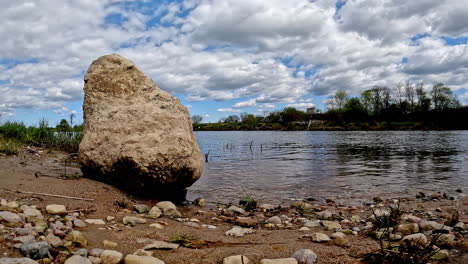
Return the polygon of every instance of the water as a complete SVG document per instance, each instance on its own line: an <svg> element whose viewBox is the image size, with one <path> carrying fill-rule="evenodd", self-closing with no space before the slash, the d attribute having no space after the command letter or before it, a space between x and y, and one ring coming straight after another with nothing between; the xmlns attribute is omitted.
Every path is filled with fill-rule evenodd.
<svg viewBox="0 0 468 264"><path fill-rule="evenodd" d="M211 201L232 202L239 200L245 194L243 189L264 201L282 201L294 199L327 197L342 200L350 200L364 197L389 194L400 195L413 194L423 190L430 193L441 190L452 193L459 188L466 190L468 186L468 131L364 131L342 132L303 131L293 132L267 131L232 131L228 132L196 132L196 136L203 153L209 152L209 162L205 164L203 175L189 190L188 199L203 197Z"/></svg>

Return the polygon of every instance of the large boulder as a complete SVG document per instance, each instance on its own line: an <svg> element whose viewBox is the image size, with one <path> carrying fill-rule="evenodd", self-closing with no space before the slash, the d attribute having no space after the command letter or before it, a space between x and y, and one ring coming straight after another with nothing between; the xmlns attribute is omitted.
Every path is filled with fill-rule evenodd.
<svg viewBox="0 0 468 264"><path fill-rule="evenodd" d="M203 165L203 158L193 133L189 112L180 102L177 98L162 90L131 61L117 54L113 54L98 58L90 66L85 76L84 91L85 95L83 107L84 115L84 134L79 150L79 156L84 176L109 183L134 194L170 200L180 200L185 198L186 188L191 185L201 176Z"/></svg>

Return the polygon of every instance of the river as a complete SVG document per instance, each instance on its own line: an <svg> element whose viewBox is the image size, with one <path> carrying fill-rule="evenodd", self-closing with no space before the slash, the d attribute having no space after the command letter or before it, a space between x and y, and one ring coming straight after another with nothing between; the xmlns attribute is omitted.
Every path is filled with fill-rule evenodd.
<svg viewBox="0 0 468 264"><path fill-rule="evenodd" d="M462 189L465 193L468 186L468 131L355 131L351 132L317 131L239 131L209 132L195 132L201 150L204 154L209 151L208 160L205 164L202 177L188 191L188 200L203 197L210 201L229 202L237 201L244 196L246 192L263 201L274 202L305 198L346 200L383 195L412 195L420 191L431 193L437 191L445 191L451 194L457 189Z"/></svg>

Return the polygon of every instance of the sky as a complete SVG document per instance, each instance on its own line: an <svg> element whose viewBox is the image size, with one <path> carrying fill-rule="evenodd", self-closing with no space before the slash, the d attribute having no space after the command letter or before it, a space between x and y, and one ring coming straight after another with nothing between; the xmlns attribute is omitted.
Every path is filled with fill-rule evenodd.
<svg viewBox="0 0 468 264"><path fill-rule="evenodd" d="M113 0L0 0L0 111L2 121L12 120L34 125L43 117L54 124L74 113L78 123L82 121L83 77L92 61L103 55L117 53L131 60L161 88L178 97L191 113L204 116L204 122L217 122L221 117L246 112L262 115L290 106L302 109L313 106L325 110L325 100L337 90L345 90L351 95L357 95L375 85L395 86L400 81L424 82L427 90L437 81L450 86L462 104L468 104L468 5L462 0L287 0L180 0L176 1L150 0L119 1Z"/></svg>

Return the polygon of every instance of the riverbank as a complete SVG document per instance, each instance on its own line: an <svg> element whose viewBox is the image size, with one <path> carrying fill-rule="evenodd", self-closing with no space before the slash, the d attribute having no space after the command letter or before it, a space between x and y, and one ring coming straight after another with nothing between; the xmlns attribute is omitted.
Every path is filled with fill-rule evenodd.
<svg viewBox="0 0 468 264"><path fill-rule="evenodd" d="M166 210L160 205L161 216L154 218L157 214L156 208L152 213L146 211L157 205L158 201L144 200L129 196L111 186L80 177L79 169L68 167L64 176L64 162L70 158L64 153L39 149L22 151L18 156L0 156L0 198L4 199L0 211L8 211L20 217L18 223L2 223L0 245L1 257L20 257L19 244L26 239L43 240L56 243L49 251L57 260L67 254L84 254L84 248L94 263L111 257L99 255L94 248L107 249L106 254L115 256L133 254L149 254L167 263L221 263L225 257L242 254L254 263L259 263L263 259L289 258L299 249L310 249L316 253L319 263L359 263L365 254L379 249L379 240L375 239L377 223L370 221L376 208L387 210L388 206L396 206L395 199L401 198L401 224L409 224L400 236L413 233L424 233L430 238L441 229L448 241L439 242L439 249L446 250L437 256L443 258L447 252L450 263L465 263L468 259L466 252L466 230L454 227L444 228L435 223L442 224L451 218L454 208L459 212L457 224L461 223L468 224L468 199L463 193L447 194L432 193L420 198L389 196L369 200L358 206L326 200L263 204L259 199L257 208L249 211L239 208L238 200L228 204L219 204L214 201L199 202L177 206L176 211ZM140 251L145 247L159 241L174 242L185 245L171 250L151 249ZM235 226L250 228L247 235L237 237L225 234ZM45 208L52 204L64 205L66 213L59 215ZM42 194L50 194L89 199L89 201L47 196ZM44 230L38 230L38 223L45 223ZM170 243L161 247L177 247ZM37 209L42 217L41 222L38 212L30 209ZM50 262L47 257L41 263ZM74 239L69 233L77 235ZM75 241L78 236L81 242ZM18 227L26 229L12 229Z"/></svg>
<svg viewBox="0 0 468 264"><path fill-rule="evenodd" d="M217 123L211 123L193 124L193 130L196 131L302 131L306 130L313 131L418 131L441 130L467 130L466 126L463 123L459 126L442 126L436 123L420 122L390 122L384 121L362 122L355 122L343 123L329 122L318 120L314 120L309 126L309 122L279 123L262 123L251 125L240 122L225 123L221 122Z"/></svg>

